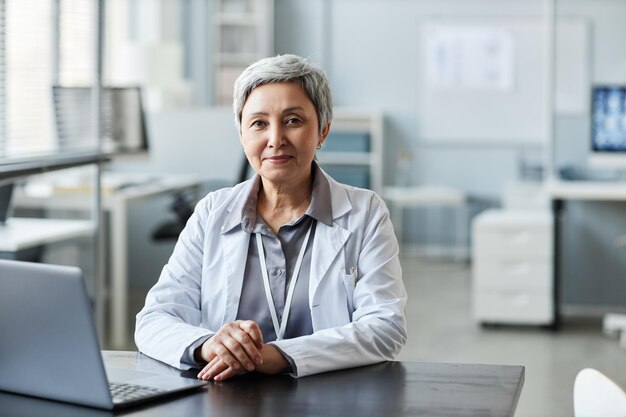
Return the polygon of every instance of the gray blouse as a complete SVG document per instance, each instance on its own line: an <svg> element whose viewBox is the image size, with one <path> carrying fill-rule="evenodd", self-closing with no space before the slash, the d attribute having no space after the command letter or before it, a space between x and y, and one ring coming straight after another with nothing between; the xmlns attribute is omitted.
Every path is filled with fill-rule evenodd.
<svg viewBox="0 0 626 417"><path fill-rule="evenodd" d="M237 320L253 320L259 324L266 343L276 339L276 333L273 326L262 278L255 233L261 233L266 260L271 291L279 322L281 321L288 289L298 255L304 242L308 227L312 227L311 234L305 252L295 289L284 337L288 339L313 333L309 302L309 282L312 242L315 235L315 227L318 220L328 224L332 224L332 213L329 183L323 175L317 173L318 167L314 164L311 202L305 214L280 227L276 235L256 211L260 179L258 178L247 199L242 219L242 229L251 234L248 249L248 253L240 302L237 316Z"/></svg>

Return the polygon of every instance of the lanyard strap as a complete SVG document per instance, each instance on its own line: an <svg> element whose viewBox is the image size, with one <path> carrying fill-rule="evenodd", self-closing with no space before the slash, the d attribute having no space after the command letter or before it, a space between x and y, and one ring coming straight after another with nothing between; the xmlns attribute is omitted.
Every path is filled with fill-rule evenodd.
<svg viewBox="0 0 626 417"><path fill-rule="evenodd" d="M305 252L309 239L313 223L312 220L305 237L297 259L289 286L288 292L282 319L279 324L278 318L271 291L267 269L265 255L262 240L260 233L256 233L256 241L259 257L265 292L275 332L278 340L282 340L284 335L289 315L296 283L298 278Z"/></svg>

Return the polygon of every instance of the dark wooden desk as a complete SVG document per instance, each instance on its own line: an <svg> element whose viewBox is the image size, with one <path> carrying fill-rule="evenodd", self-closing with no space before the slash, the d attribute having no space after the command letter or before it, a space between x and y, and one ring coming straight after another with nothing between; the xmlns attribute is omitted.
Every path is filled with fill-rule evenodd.
<svg viewBox="0 0 626 417"><path fill-rule="evenodd" d="M524 368L520 366L472 365L428 363L387 362L375 365L295 379L288 376L269 377L255 374L244 375L223 383L213 383L194 393L122 412L126 416L169 416L193 417L208 416L269 417L286 416L357 417L430 416L498 417L513 416L524 380ZM13 416L84 417L110 417L113 413L9 394L0 393L0 414ZM106 365L131 368L160 373L182 373L140 354L128 352L104 352Z"/></svg>

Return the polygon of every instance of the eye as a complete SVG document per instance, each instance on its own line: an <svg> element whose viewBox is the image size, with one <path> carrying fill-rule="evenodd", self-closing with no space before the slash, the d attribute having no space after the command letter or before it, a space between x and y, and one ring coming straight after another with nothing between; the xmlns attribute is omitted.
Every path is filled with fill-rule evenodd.
<svg viewBox="0 0 626 417"><path fill-rule="evenodd" d="M257 128L261 128L266 126L266 122L262 120L260 120L256 119L258 120L254 120L250 123L250 127Z"/></svg>
<svg viewBox="0 0 626 417"><path fill-rule="evenodd" d="M285 124L289 126L298 126L302 124L302 120L300 118L296 117L289 117L288 119L287 117Z"/></svg>

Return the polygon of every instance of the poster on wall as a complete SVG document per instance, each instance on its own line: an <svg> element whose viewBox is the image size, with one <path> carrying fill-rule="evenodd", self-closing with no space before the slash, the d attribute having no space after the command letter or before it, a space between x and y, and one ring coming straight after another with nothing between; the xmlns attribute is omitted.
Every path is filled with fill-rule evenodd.
<svg viewBox="0 0 626 417"><path fill-rule="evenodd" d="M500 28L476 26L450 25L432 25L425 31L426 79L427 88L438 90L474 90L506 92L513 90L514 76L514 40L510 31Z"/></svg>
<svg viewBox="0 0 626 417"><path fill-rule="evenodd" d="M441 142L506 143L544 145L550 137L550 119L553 114L547 94L549 88L554 88L553 104L555 114L582 115L589 111L589 67L590 41L589 24L580 18L560 18L555 26L555 48L553 57L548 55L551 51L546 41L546 27L541 19L527 17L500 19L487 17L467 19L460 18L423 21L419 32L417 72L417 103L419 137L425 141ZM554 70L554 81L551 75Z"/></svg>

